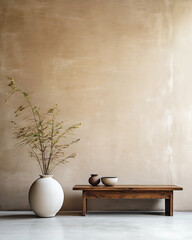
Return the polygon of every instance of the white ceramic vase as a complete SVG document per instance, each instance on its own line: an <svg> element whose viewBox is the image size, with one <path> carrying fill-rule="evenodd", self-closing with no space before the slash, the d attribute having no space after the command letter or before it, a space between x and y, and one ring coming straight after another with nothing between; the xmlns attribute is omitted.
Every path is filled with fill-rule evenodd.
<svg viewBox="0 0 192 240"><path fill-rule="evenodd" d="M35 181L32 185L29 191L29 203L31 208L35 213L37 216L42 217L54 217L58 211L59 211L63 204L64 198L64 194L63 190L61 186L56 180L52 178L52 175L40 175L40 178Z"/></svg>

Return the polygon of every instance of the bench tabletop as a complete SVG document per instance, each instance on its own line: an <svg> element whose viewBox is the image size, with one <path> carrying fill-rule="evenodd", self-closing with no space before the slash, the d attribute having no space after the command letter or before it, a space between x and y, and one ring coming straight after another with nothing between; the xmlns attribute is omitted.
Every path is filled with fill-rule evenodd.
<svg viewBox="0 0 192 240"><path fill-rule="evenodd" d="M146 191L168 191L179 190L183 190L183 188L176 185L122 185L108 186L100 185L96 186L86 185L75 185L73 188L73 190L82 190L87 191L92 190L104 191L108 190L113 191L129 190Z"/></svg>

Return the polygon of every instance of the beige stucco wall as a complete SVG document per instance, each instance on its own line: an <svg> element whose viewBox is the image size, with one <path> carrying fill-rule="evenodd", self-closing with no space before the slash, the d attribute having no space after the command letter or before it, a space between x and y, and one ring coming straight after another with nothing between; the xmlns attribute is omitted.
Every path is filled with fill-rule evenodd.
<svg viewBox="0 0 192 240"><path fill-rule="evenodd" d="M86 184L90 173L97 173L101 176L119 176L119 184L177 184L184 187L184 191L175 193L174 210L192 210L191 200L192 194L191 186L192 152L192 8L192 1L188 0L53 0L0 0L0 90L2 99L7 91L7 76L11 76L17 81L19 85L32 94L34 104L38 105L43 109L58 103L61 109L62 118L72 123L82 122L83 126L76 134L82 139L73 149L77 152L77 157L64 167L57 168L54 173L54 177L61 183L65 191L65 197L64 210L81 210L81 193L72 191L72 186L79 183ZM13 111L20 101L19 97L14 99L6 105L0 104L0 210L11 209L29 209L27 197L29 187L40 173L38 166L28 155L26 150L19 147L12 134L9 121L13 115ZM88 205L89 210L116 209L164 209L163 201L146 201L105 200L101 201L90 201Z"/></svg>

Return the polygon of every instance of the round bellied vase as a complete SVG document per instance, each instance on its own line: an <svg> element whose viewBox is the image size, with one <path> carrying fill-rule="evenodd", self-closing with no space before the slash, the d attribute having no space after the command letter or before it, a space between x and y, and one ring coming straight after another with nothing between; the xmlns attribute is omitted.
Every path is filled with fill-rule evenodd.
<svg viewBox="0 0 192 240"><path fill-rule="evenodd" d="M89 183L93 186L97 186L100 182L100 177L99 179L98 174L91 174L91 176L88 181L89 181Z"/></svg>
<svg viewBox="0 0 192 240"><path fill-rule="evenodd" d="M40 178L39 178L34 182L30 188L29 193L29 203L31 208L38 217L54 217L61 208L63 204L64 198L64 194L63 190L61 186L56 180L52 178L54 176L52 175L40 175Z"/></svg>

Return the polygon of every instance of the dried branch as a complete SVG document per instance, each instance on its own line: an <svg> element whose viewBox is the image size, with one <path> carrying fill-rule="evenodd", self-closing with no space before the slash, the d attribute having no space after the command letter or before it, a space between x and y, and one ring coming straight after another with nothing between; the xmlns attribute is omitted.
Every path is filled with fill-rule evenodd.
<svg viewBox="0 0 192 240"><path fill-rule="evenodd" d="M81 126L81 124L76 124L64 129L64 125L63 121L57 122L55 118L59 113L60 111L57 104L52 108L51 108L45 113L40 113L40 109L32 104L28 93L24 91L17 87L16 82L12 78L8 78L9 82L10 91L8 92L7 97L4 102L6 102L17 92L23 95L25 99L26 104L21 105L14 111L15 117L20 124L15 120L11 120L13 127L13 132L23 147L27 145L30 149L30 156L36 159L38 163L43 174L49 174L57 166L62 163L65 163L67 159L73 158L77 155L74 153L65 157L63 156L67 155L65 151L73 144L78 142L79 139L63 144L62 140L73 134L73 131ZM31 115L28 115L29 111L31 112Z"/></svg>

